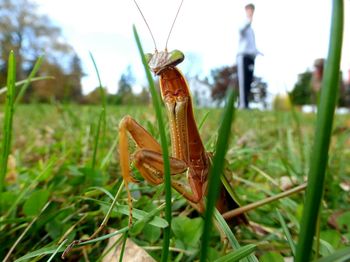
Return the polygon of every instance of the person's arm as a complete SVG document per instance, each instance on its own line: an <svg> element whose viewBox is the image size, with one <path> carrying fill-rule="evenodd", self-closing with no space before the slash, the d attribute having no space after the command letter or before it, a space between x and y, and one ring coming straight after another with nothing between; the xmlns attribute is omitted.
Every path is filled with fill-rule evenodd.
<svg viewBox="0 0 350 262"><path fill-rule="evenodd" d="M242 35L245 34L246 30L251 26L251 20L247 19L245 21L239 29L241 35L242 33Z"/></svg>

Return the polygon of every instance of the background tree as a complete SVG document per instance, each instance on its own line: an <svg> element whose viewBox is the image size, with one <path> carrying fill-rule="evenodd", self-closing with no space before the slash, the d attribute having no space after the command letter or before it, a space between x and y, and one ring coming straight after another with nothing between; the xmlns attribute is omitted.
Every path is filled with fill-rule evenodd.
<svg viewBox="0 0 350 262"><path fill-rule="evenodd" d="M33 99L41 101L48 101L52 97L62 101L66 94L68 95L72 94L75 99L81 96L81 90L80 79L83 74L81 68L79 59L71 46L66 43L63 38L59 27L55 26L47 16L38 14L36 5L29 0L0 0L0 86L4 86L6 82L7 57L11 49L16 53L17 69L17 80L25 79L28 74L32 69L35 62L40 55L45 55L45 60L38 75L45 75L49 74L55 77L57 81L46 81L45 84L39 82L33 83L29 89L25 99L28 101Z"/></svg>
<svg viewBox="0 0 350 262"><path fill-rule="evenodd" d="M102 101L102 99L100 87L96 87L95 89L86 95L81 99L81 103L86 104L88 104L101 105ZM112 103L112 100L110 94L109 96L107 90L104 86L103 89L103 91L106 96L107 94L107 102Z"/></svg>
<svg viewBox="0 0 350 262"><path fill-rule="evenodd" d="M118 89L116 95L116 104L126 104L133 103L134 97L134 95L132 91L132 86L133 86L135 82L135 78L132 72L131 66L128 66L125 72L122 74L118 83Z"/></svg>
<svg viewBox="0 0 350 262"><path fill-rule="evenodd" d="M64 95L65 93L65 98L70 99L68 100L78 101L81 99L82 93L82 89L81 80L84 75L80 59L75 53L71 59L71 60L69 68L70 68L70 72L68 84L67 88L65 90Z"/></svg>
<svg viewBox="0 0 350 262"><path fill-rule="evenodd" d="M149 104L150 102L150 93L148 89L149 88L143 87L141 93L137 95L137 100L138 104Z"/></svg>
<svg viewBox="0 0 350 262"><path fill-rule="evenodd" d="M350 108L350 79L349 80L342 84L341 87L339 97L339 106L344 107ZM348 74L350 75L350 73ZM350 78L350 76L348 77Z"/></svg>
<svg viewBox="0 0 350 262"><path fill-rule="evenodd" d="M238 90L238 85L237 66L223 66L225 67L218 68L211 70L211 74L210 79L207 78L202 81L205 84L210 88L211 92L211 99L219 105L225 98L226 96L226 93L229 87L234 88L237 92Z"/></svg>
<svg viewBox="0 0 350 262"><path fill-rule="evenodd" d="M305 72L300 74L299 73L297 82L294 86L293 90L289 93L292 104L296 105L300 105L311 104L311 82L312 74L309 70Z"/></svg>
<svg viewBox="0 0 350 262"><path fill-rule="evenodd" d="M312 72L308 71L308 70L298 76L298 80L293 89L290 93L290 97L293 104L298 105L317 104L321 89L325 60L321 58L315 60L314 67ZM342 76L342 72L339 72L340 75L338 99L338 106L343 107L350 107L350 88L348 84L343 82Z"/></svg>
<svg viewBox="0 0 350 262"><path fill-rule="evenodd" d="M213 100L218 102L219 103L225 99L227 90L229 87L234 88L234 90L238 92L238 83L237 66L226 66L221 68L212 70L211 75L213 79L213 85L211 91L211 96Z"/></svg>
<svg viewBox="0 0 350 262"><path fill-rule="evenodd" d="M219 105L225 100L227 91L229 88L233 88L235 92L239 92L237 65L231 66L226 66L212 70L211 73L210 79L206 78L201 82L210 87L211 93L211 99ZM252 85L250 100L256 103L262 103L264 107L266 107L267 87L267 83L263 82L262 78L254 77L254 81Z"/></svg>

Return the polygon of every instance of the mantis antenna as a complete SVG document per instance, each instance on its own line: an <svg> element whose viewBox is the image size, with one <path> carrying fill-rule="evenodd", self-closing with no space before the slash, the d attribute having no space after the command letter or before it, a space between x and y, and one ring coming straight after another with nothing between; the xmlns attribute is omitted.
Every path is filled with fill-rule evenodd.
<svg viewBox="0 0 350 262"><path fill-rule="evenodd" d="M140 13L149 31L153 41L155 48L156 52L157 50L157 48L155 39L149 26L146 19L145 18L136 0L134 0L134 2ZM172 31L177 18L180 10L184 1L185 0L181 0L181 2L179 6L176 14L171 27L169 33L167 37L165 48L166 51L167 49L167 45Z"/></svg>
<svg viewBox="0 0 350 262"><path fill-rule="evenodd" d="M171 33L177 18L180 10L182 6L184 0L181 0L181 2L177 11L176 15L174 19L170 30L166 41L165 50L167 50L167 46Z"/></svg>
<svg viewBox="0 0 350 262"><path fill-rule="evenodd" d="M155 48L156 52L157 50L157 48L155 39L149 26L146 19L145 18L137 2L135 1L137 0L134 0L134 2L140 13L149 31L153 41Z"/></svg>

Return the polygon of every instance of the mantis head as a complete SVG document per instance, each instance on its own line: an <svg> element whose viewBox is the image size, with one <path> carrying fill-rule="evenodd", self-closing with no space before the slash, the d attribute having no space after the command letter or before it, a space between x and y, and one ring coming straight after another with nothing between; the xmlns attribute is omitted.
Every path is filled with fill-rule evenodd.
<svg viewBox="0 0 350 262"><path fill-rule="evenodd" d="M172 50L174 51L169 52L166 50L159 52L157 51L153 54L146 54L146 60L151 70L157 75L158 75L162 72L161 71L169 67L174 67L180 63L184 60L184 55L181 51L177 50Z"/></svg>

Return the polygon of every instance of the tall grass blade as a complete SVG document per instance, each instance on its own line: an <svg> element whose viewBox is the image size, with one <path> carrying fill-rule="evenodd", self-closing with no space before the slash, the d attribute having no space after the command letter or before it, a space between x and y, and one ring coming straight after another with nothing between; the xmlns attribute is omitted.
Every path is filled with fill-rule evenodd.
<svg viewBox="0 0 350 262"><path fill-rule="evenodd" d="M214 262L232 262L239 261L254 252L256 248L256 245L252 244L248 244L248 245L241 247L238 249L226 255L215 260Z"/></svg>
<svg viewBox="0 0 350 262"><path fill-rule="evenodd" d="M7 253L3 261L8 261L8 260L13 252L17 246L21 241L28 231L33 225L41 215L47 208L51 203L51 201L50 201L45 204L45 205L41 210L39 214L33 218L33 220L29 223L25 229L17 239L14 244L13 244L11 248Z"/></svg>
<svg viewBox="0 0 350 262"><path fill-rule="evenodd" d="M336 104L338 87L339 87L340 63L342 45L343 31L343 0L333 0L333 4L330 41L328 56L325 67L324 77L322 83L321 94L317 117L314 146L313 146L308 179L308 185L303 213L302 217L300 234L296 252L296 262L306 261L310 261L312 247L316 224L321 202L324 187L325 173L328 160L328 152L330 141L334 112Z"/></svg>
<svg viewBox="0 0 350 262"><path fill-rule="evenodd" d="M121 250L120 256L119 258L119 262L123 262L124 253L127 239L128 237L128 232L125 232L122 237L123 239Z"/></svg>
<svg viewBox="0 0 350 262"><path fill-rule="evenodd" d="M234 111L234 94L235 93L231 92L223 117L221 125L219 130L215 153L211 170L210 171L208 185L208 190L206 206L206 210L204 216L205 220L204 222L203 233L201 243L201 248L200 261L204 262L207 258L210 236L212 225L212 217L217 199L219 194L220 182L220 178L223 171L225 161L225 157L228 147L231 130L231 124L233 119Z"/></svg>
<svg viewBox="0 0 350 262"><path fill-rule="evenodd" d="M237 249L240 248L240 245L238 241L231 230L229 226L225 220L217 209L215 209L214 212L214 216L220 228L226 236L230 244L233 249Z"/></svg>
<svg viewBox="0 0 350 262"><path fill-rule="evenodd" d="M99 117L97 128L95 136L94 141L93 155L91 168L94 170L96 166L97 153L99 142L100 135L101 131L101 122L102 124L105 118L106 111L103 108L102 110Z"/></svg>
<svg viewBox="0 0 350 262"><path fill-rule="evenodd" d="M98 68L94 58L91 52L89 52L90 57L93 63L96 74L98 79L99 85L100 94L102 101L102 106L105 111L106 109L106 104L107 104L105 91L104 91Z"/></svg>
<svg viewBox="0 0 350 262"><path fill-rule="evenodd" d="M295 250L295 244L293 240L283 217L278 209L276 209L276 210L278 217L279 220L282 226L282 228L286 237L290 247L293 255L295 256L296 251Z"/></svg>
<svg viewBox="0 0 350 262"><path fill-rule="evenodd" d="M153 107L154 107L158 124L161 142L164 165L165 194L166 205L165 210L165 216L169 226L164 229L163 246L162 252L161 261L165 262L168 260L170 240L171 220L171 188L170 165L169 159L168 146L166 137L165 128L162 116L160 99L155 87L150 71L148 67L147 63L142 47L137 31L135 26L133 26L133 30L138 49L140 53L143 65L144 66L149 85L152 98Z"/></svg>
<svg viewBox="0 0 350 262"><path fill-rule="evenodd" d="M16 66L14 53L12 50L9 55L8 63L7 86L7 93L6 97L5 110L3 132L2 151L0 163L0 193L3 191L7 169L7 165L8 159L10 153L12 133L12 126L14 110L15 85L16 73Z"/></svg>
<svg viewBox="0 0 350 262"><path fill-rule="evenodd" d="M130 227L126 226L118 230L108 234L96 238L84 240L82 241L74 241L66 247L61 257L63 259L70 251L74 246L81 246L90 244L105 240L117 235L122 234L129 231L143 223L148 223L152 224L152 222L153 218L157 218L154 216L159 212L164 209L164 204L162 204L162 205L153 210L148 213L144 212L146 214ZM129 213L127 205L125 210L126 210L125 214ZM167 222L165 222L167 227L168 226Z"/></svg>
<svg viewBox="0 0 350 262"><path fill-rule="evenodd" d="M206 112L206 113L202 119L199 125L198 126L198 130L202 130L201 129L204 124L210 113L210 111Z"/></svg>
<svg viewBox="0 0 350 262"><path fill-rule="evenodd" d="M16 98L14 106L16 109L16 107L21 100L27 89L32 80L38 71L41 65L43 60L43 56L40 56L36 62L33 69L32 70L28 77L25 81L20 89L20 90Z"/></svg>
<svg viewBox="0 0 350 262"><path fill-rule="evenodd" d="M99 85L100 96L102 101L101 102L102 110L101 114L102 118L102 137L101 139L103 145L105 142L105 137L107 121L107 110L106 112L107 100L106 95L104 90L98 68L94 58L91 52L89 52L90 57L93 63L96 74L98 79ZM100 136L100 130L98 133L98 136Z"/></svg>
<svg viewBox="0 0 350 262"><path fill-rule="evenodd" d="M303 172L304 172L305 168L305 160L304 149L305 145L304 144L301 126L301 123L300 118L297 113L294 105L292 105L291 110L292 117L295 123L296 132L296 136L298 141L299 154L300 156L301 166L300 171Z"/></svg>
<svg viewBox="0 0 350 262"><path fill-rule="evenodd" d="M223 217L216 208L214 211L214 215L218 225L227 238L233 250L234 249L235 250L241 248L240 244L239 243L231 230L227 223ZM252 254L246 257L247 258L242 259L242 262L258 262L258 260L255 256L255 255Z"/></svg>
<svg viewBox="0 0 350 262"><path fill-rule="evenodd" d="M118 142L118 140L119 142L118 137L116 137L108 152L102 160L100 165L100 169L103 170L108 166L108 164L111 160L116 147L117 147Z"/></svg>
<svg viewBox="0 0 350 262"><path fill-rule="evenodd" d="M103 88L101 79L97 65L93 56L91 52L89 52L90 57L93 63L96 74L98 79L99 85L100 96L102 101L102 105L101 103L102 109L99 118L96 135L95 134L94 142L94 146L92 164L92 169L95 169L97 153L99 142L101 135L101 122L102 124L102 136L101 140L104 145L105 137L105 133L107 121L106 116L106 104L107 104L105 91Z"/></svg>
<svg viewBox="0 0 350 262"><path fill-rule="evenodd" d="M57 248L59 253L60 252L64 251L64 247L62 247L59 249L58 249L56 245L54 246L47 246L29 253L21 257L14 260L14 262L29 261L34 261L29 259L31 259L37 257L39 257L55 253L57 250Z"/></svg>
<svg viewBox="0 0 350 262"><path fill-rule="evenodd" d="M345 248L338 250L332 254L326 257L320 258L322 259L317 260L317 262L335 262L333 261L341 262L345 262L350 260L350 247L346 247L348 248Z"/></svg>
<svg viewBox="0 0 350 262"><path fill-rule="evenodd" d="M14 199L13 200L12 204L8 209L4 215L1 217L4 219L8 217L13 213L15 212L15 210L20 202L30 190L32 190L36 187L40 180L46 173L51 167L57 163L55 159L54 161L50 161L35 178L23 186L23 188L20 192L19 190L17 197ZM1 226L0 229L1 231Z"/></svg>
<svg viewBox="0 0 350 262"><path fill-rule="evenodd" d="M54 252L47 261L47 262L51 262L59 251L63 249L62 248L68 240L69 239L65 239L56 249Z"/></svg>

